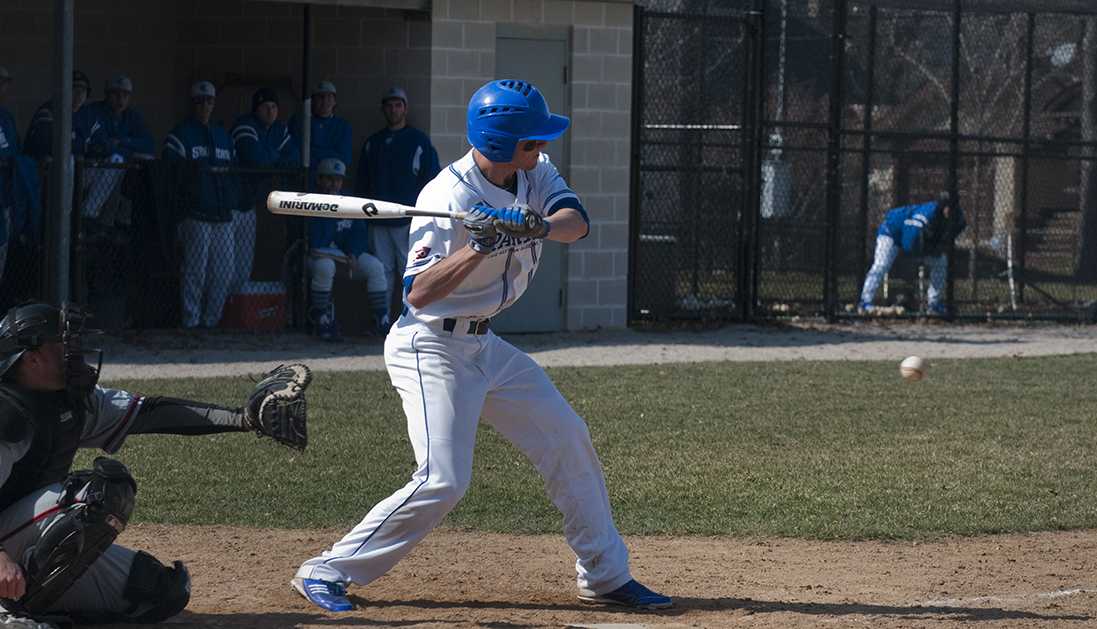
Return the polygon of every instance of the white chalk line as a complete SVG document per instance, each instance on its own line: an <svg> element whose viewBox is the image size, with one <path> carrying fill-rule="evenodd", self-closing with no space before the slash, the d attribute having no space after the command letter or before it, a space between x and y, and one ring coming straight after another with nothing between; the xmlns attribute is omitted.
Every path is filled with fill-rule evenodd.
<svg viewBox="0 0 1097 629"><path fill-rule="evenodd" d="M987 603L1004 604L1021 603L1035 599L1054 599L1063 598L1080 594L1097 593L1097 588L1091 587L1062 589L1050 592L1016 595L990 596L984 596L965 598L950 598L929 600L914 603L915 606L934 607L944 607Z"/></svg>

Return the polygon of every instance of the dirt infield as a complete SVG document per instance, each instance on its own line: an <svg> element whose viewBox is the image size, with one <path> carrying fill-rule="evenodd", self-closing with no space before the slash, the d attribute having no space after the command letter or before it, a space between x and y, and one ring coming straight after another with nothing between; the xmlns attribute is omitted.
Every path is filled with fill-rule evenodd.
<svg viewBox="0 0 1097 629"><path fill-rule="evenodd" d="M353 587L350 594L360 609L345 615L322 614L291 592L287 584L299 562L329 546L343 530L265 530L216 527L137 525L126 531L120 541L167 559L183 559L191 568L195 586L190 608L168 624L192 627L495 627L857 627L1097 627L1097 530L951 539L931 543L822 542L776 539L682 538L629 538L634 574L649 585L676 597L678 608L665 613L645 614L586 607L575 599L573 556L560 536L511 536L438 529L390 574L367 587ZM734 326L715 331L648 333L624 331L562 335L517 336L509 339L548 366L630 364L726 360L899 360L910 353L935 358L1062 354L1097 351L1097 327L873 325ZM299 336L215 335L211 337L166 333L111 340L104 379L254 373L281 361L302 360L319 370L382 369L380 340L364 339L341 346L321 345Z"/></svg>
<svg viewBox="0 0 1097 629"><path fill-rule="evenodd" d="M172 527L139 524L126 531L120 541L165 558L182 558L193 571L193 597L187 612L168 622L173 626L289 629L293 627L645 627L1003 627L1097 627L1097 532L1069 532L954 539L930 543L847 543L706 538L630 538L634 575L678 599L676 609L658 613L636 613L585 606L575 599L573 556L561 536L515 536L436 530L388 575L367 587L351 587L350 595L359 608L348 614L327 614L310 607L287 586L299 562L324 548L343 531L269 531L221 527Z"/></svg>

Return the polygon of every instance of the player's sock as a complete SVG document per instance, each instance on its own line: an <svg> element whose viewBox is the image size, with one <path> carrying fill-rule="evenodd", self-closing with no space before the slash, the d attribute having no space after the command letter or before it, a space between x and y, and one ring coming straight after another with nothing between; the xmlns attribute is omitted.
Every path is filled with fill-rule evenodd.
<svg viewBox="0 0 1097 629"><path fill-rule="evenodd" d="M330 312L332 303L331 296L331 291L317 291L313 290L310 294L309 320L312 326L312 333L326 337L332 336L332 332L330 324L331 313Z"/></svg>
<svg viewBox="0 0 1097 629"><path fill-rule="evenodd" d="M326 310L329 306L331 302L331 291L318 291L312 290L310 296L310 307L317 310Z"/></svg>
<svg viewBox="0 0 1097 629"><path fill-rule="evenodd" d="M389 324L387 302L388 295L387 291L371 291L367 293L367 299L369 307L374 315L378 333L387 334Z"/></svg>

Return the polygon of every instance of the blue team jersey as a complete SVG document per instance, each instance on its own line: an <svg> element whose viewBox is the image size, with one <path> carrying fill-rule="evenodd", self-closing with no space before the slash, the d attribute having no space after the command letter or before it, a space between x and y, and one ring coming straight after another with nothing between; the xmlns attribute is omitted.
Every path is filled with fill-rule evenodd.
<svg viewBox="0 0 1097 629"><path fill-rule="evenodd" d="M368 250L368 220L364 220L325 218L314 218L310 217L305 219L307 223L310 249L338 249L355 257ZM345 194L342 190L339 194Z"/></svg>
<svg viewBox="0 0 1097 629"><path fill-rule="evenodd" d="M87 133L85 153L92 157L108 157L113 154L121 154L125 159L136 153L153 154L155 150L155 143L144 122L142 115L132 107L128 107L120 116L116 117L106 101L96 101L82 107L74 116L74 126Z"/></svg>
<svg viewBox="0 0 1097 629"><path fill-rule="evenodd" d="M36 110L29 125L23 144L23 151L25 155L41 160L52 155L52 130L54 121L52 101L47 101ZM83 110L83 105L72 117L72 124L71 149L74 154L80 155L84 153L88 130L79 125L88 122L87 118L79 116L79 112Z"/></svg>
<svg viewBox="0 0 1097 629"><path fill-rule="evenodd" d="M0 212L5 212L13 205L14 197L14 180L12 175L16 167L15 158L19 152L19 140L13 116L7 109L0 107ZM4 214L0 213L0 246L8 242L7 219Z"/></svg>
<svg viewBox="0 0 1097 629"><path fill-rule="evenodd" d="M356 193L360 196L414 206L422 188L436 176L440 170L437 153L426 134L411 126L395 131L384 129L370 136L362 147L356 181ZM409 224L410 218L386 221L387 225Z"/></svg>
<svg viewBox="0 0 1097 629"><path fill-rule="evenodd" d="M295 168L300 165L299 145L285 123L276 120L270 127L264 127L257 117L252 114L246 114L237 118L232 129L232 136L239 165L249 168L279 168L284 169ZM241 209L251 209L255 203L262 202L272 189L272 176L259 174L244 174L242 178Z"/></svg>
<svg viewBox="0 0 1097 629"><path fill-rule="evenodd" d="M227 132L218 124L203 125L192 116L175 127L165 139L163 154L164 161L176 164L180 178L179 182L177 208L185 217L212 222L226 222L231 220L231 211L239 206L239 187L237 174L224 172L219 169L235 165L236 161L233 144Z"/></svg>
<svg viewBox="0 0 1097 629"><path fill-rule="evenodd" d="M13 180L11 176L14 168L15 158L20 151L19 140L13 116L7 109L0 107L0 209L11 207L13 200L12 188ZM0 230L4 231L4 242L6 242L6 226L0 225Z"/></svg>
<svg viewBox="0 0 1097 629"><path fill-rule="evenodd" d="M322 159L333 158L339 159L349 168L352 162L352 130L348 121L334 115L326 118L311 116L310 159L310 168L314 168ZM289 127L293 135L298 138L303 138L301 116L296 113L290 121Z"/></svg>
<svg viewBox="0 0 1097 629"><path fill-rule="evenodd" d="M937 201L922 204L898 207L888 211L878 230L878 235L890 236L900 246L904 253L915 255L940 253L966 226L962 211L957 207L952 208L952 220L946 221L940 211Z"/></svg>

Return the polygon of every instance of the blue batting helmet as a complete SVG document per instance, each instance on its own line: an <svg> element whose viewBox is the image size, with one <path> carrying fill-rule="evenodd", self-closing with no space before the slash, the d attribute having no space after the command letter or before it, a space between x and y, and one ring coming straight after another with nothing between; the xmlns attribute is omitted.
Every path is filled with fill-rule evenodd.
<svg viewBox="0 0 1097 629"><path fill-rule="evenodd" d="M476 91L470 100L467 115L467 132L469 143L492 162L506 163L512 160L518 142L522 140L554 140L565 132L570 122L567 117L551 114L543 96L535 86L528 82L517 80L496 80L486 84Z"/></svg>

